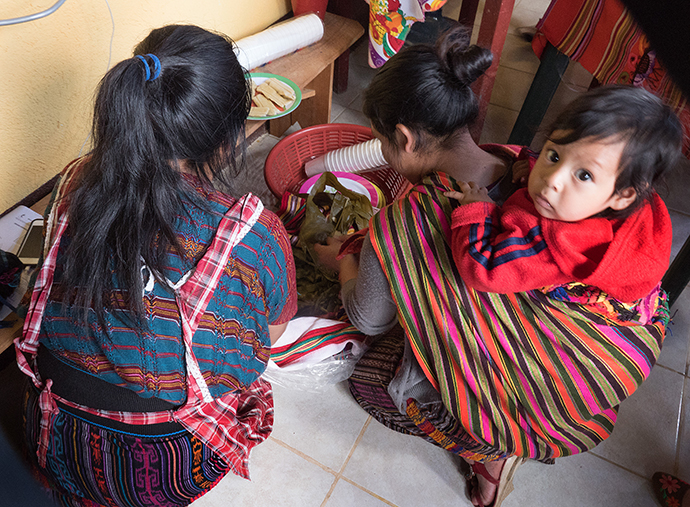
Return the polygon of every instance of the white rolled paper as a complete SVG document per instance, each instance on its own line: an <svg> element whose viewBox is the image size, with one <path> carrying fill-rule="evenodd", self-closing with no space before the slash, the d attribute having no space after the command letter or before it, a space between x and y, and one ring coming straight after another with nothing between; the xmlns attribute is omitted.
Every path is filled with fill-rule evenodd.
<svg viewBox="0 0 690 507"><path fill-rule="evenodd" d="M254 35L241 39L236 42L235 54L243 68L250 70L260 66L282 56L286 55L320 40L323 36L324 30L323 21L315 14L311 13L290 19L272 26Z"/></svg>
<svg viewBox="0 0 690 507"><path fill-rule="evenodd" d="M308 177L327 171L332 172L348 172L353 173L364 172L368 170L372 170L387 164L381 150L381 142L377 139L373 139L368 141L332 151L305 163L305 171Z"/></svg>

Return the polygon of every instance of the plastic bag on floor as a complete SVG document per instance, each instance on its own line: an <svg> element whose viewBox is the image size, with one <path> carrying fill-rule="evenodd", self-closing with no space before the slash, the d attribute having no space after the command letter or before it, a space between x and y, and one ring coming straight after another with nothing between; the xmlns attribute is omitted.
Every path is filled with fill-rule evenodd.
<svg viewBox="0 0 690 507"><path fill-rule="evenodd" d="M272 347L271 356L263 376L267 380L282 387L316 393L322 392L327 388L350 377L356 364L368 348L367 337L349 323L315 317L300 317L290 321L284 333Z"/></svg>

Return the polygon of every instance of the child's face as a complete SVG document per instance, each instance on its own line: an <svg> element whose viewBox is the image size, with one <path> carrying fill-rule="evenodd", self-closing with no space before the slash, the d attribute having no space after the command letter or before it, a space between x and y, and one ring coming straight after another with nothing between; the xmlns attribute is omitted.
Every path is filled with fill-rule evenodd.
<svg viewBox="0 0 690 507"><path fill-rule="evenodd" d="M614 194L614 190L622 152L625 146L625 142L606 139L596 141L586 138L569 144L559 145L549 141L545 144L535 165L529 176L528 191L539 214L546 218L570 222L579 221L597 214L609 208L623 209L631 203L635 195L633 189L628 189L620 194ZM557 138L564 132L555 131L553 135Z"/></svg>

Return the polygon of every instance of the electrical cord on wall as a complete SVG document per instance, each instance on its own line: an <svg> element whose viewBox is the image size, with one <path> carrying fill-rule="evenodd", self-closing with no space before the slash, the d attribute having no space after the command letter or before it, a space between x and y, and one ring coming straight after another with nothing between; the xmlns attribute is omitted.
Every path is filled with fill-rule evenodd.
<svg viewBox="0 0 690 507"><path fill-rule="evenodd" d="M109 47L109 55L107 64L105 72L107 72L110 68L112 56L113 43L114 37L115 28L114 19L110 5L108 0L104 0L107 6L111 20L111 26L112 26L110 42ZM82 144L78 153L78 156L81 157L84 147L90 138L91 133L89 133Z"/></svg>
<svg viewBox="0 0 690 507"><path fill-rule="evenodd" d="M37 20L52 14L64 4L66 0L59 0L51 7L38 13L20 17L0 20L0 26L6 26L28 22ZM115 28L113 13L108 0L104 0L107 6L111 20L111 25L112 27L110 40L108 61L106 67L106 72L110 69ZM83 150L91 135L89 132L79 151L79 156L81 156Z"/></svg>
<svg viewBox="0 0 690 507"><path fill-rule="evenodd" d="M53 13L64 4L65 0L58 0L53 6L41 12L25 16L15 18L0 20L0 26L5 26L22 23L33 21L47 16Z"/></svg>
<svg viewBox="0 0 690 507"><path fill-rule="evenodd" d="M66 0L58 0L53 6L45 10L35 14L8 19L0 20L0 26L5 26L28 22L43 18L53 13L63 5ZM115 27L113 14L110 6L108 0L105 0L110 15L112 28L109 49L109 56L107 64L106 71L109 70L112 56L112 51Z"/></svg>

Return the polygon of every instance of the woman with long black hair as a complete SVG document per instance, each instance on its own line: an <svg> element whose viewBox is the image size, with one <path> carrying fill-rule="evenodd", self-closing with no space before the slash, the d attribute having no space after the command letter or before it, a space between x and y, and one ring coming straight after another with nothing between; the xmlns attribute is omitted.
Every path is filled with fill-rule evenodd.
<svg viewBox="0 0 690 507"><path fill-rule="evenodd" d="M56 497L65 505L186 505L213 487L229 470L247 479L249 450L269 436L274 419L271 386L260 378L269 357L271 342L278 338L296 311L295 274L289 243L281 221L250 194L237 198L232 195L232 181L244 164L244 126L251 102L248 82L228 38L194 26L172 25L155 30L133 51L135 56L119 63L103 77L96 99L93 127L93 151L64 170L47 217L47 236L43 262L38 273L22 339L17 342L18 364L32 380L27 399L25 430L30 453Z"/></svg>

